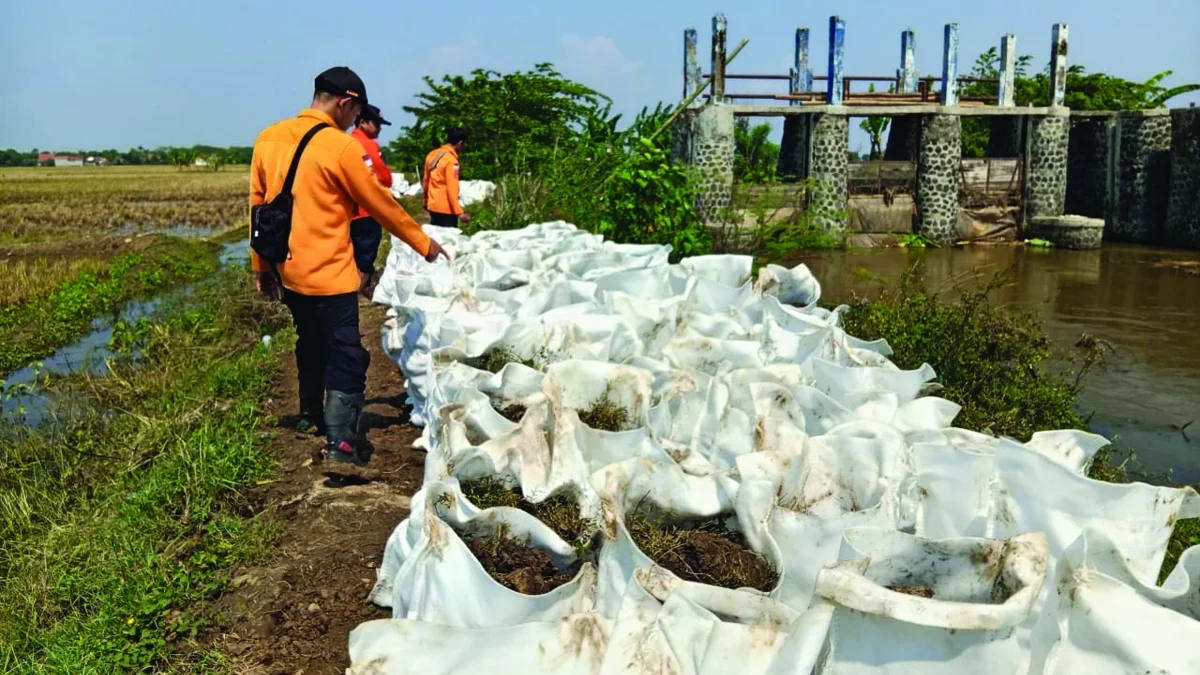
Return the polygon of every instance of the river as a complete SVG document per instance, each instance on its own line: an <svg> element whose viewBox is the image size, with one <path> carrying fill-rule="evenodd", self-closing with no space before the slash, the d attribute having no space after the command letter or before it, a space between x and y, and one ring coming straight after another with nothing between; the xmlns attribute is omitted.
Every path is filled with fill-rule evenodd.
<svg viewBox="0 0 1200 675"><path fill-rule="evenodd" d="M1200 261L1200 252L1127 245L1108 245L1093 252L1011 246L979 246L950 249L875 249L803 253L796 261L806 263L821 283L825 301L846 302L856 296L877 297L885 285L894 286L908 267L918 262L929 288L949 297L959 288L979 287L1000 271L1009 270L1009 283L991 296L995 305L1034 312L1056 345L1069 351L1085 332L1113 347L1105 367L1089 375L1077 401L1080 415L1091 418L1092 429L1114 440L1118 447L1135 449L1144 472L1160 477L1169 472L1173 481L1200 483L1200 275L1169 266L1172 261ZM1181 427L1194 420L1195 424L1181 431Z"/></svg>

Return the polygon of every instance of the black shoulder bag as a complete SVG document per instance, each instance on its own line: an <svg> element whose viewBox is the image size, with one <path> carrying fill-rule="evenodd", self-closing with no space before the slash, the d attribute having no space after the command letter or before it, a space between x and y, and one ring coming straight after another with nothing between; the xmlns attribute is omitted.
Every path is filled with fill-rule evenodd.
<svg viewBox="0 0 1200 675"><path fill-rule="evenodd" d="M269 262L278 280L279 276L277 265L285 261L289 254L289 243L292 221L293 199L292 190L301 155L312 138L329 124L322 122L310 129L301 140L296 150L291 163L281 192L272 200L253 206L251 210L251 231L250 246L264 261Z"/></svg>

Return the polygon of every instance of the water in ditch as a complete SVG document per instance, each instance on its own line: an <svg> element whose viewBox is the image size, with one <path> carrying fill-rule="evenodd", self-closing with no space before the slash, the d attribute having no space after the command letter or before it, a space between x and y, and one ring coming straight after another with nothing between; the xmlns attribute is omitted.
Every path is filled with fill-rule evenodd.
<svg viewBox="0 0 1200 675"><path fill-rule="evenodd" d="M835 303L880 293L884 283L894 286L907 268L918 261L929 287L951 295L956 289L984 285L997 271L1008 270L1010 283L991 297L998 305L1033 312L1044 324L1053 342L1067 351L1086 333L1113 346L1106 368L1089 376L1078 400L1079 413L1090 420L1093 430L1117 441L1117 446L1134 449L1148 474L1189 483L1200 483L1200 274L1195 273L1200 253L1129 245L1108 245L1092 252L1005 246L974 246L957 249L879 249L804 253L794 261L807 264L822 284L824 298Z"/></svg>

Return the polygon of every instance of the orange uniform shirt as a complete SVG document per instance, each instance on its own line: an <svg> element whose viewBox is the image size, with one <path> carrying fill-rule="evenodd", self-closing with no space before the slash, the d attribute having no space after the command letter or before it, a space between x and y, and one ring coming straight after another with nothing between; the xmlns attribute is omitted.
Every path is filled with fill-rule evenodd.
<svg viewBox="0 0 1200 675"><path fill-rule="evenodd" d="M351 133L352 137L356 139L363 145L366 155L368 167L382 186L390 189L393 184L393 178L390 169L381 157L379 143L370 137L360 129L356 127ZM356 219L365 217L369 215L363 207L359 206L353 217Z"/></svg>
<svg viewBox="0 0 1200 675"><path fill-rule="evenodd" d="M425 159L423 186L425 209L430 212L457 215L464 213L459 198L459 162L457 152L453 146L447 144L430 152Z"/></svg>
<svg viewBox="0 0 1200 675"><path fill-rule="evenodd" d="M255 141L251 170L250 206L271 200L281 191L292 158L302 136L318 122L326 122L331 128L320 131L312 138L300 160L293 188L293 208L289 259L278 266L284 287L298 293L318 296L357 292L360 283L349 234L351 217L359 204L386 229L423 255L428 255L430 240L371 172L366 162L367 154L359 141L341 131L326 113L307 108L297 116L274 124L262 131ZM271 266L250 251L254 271L267 271Z"/></svg>

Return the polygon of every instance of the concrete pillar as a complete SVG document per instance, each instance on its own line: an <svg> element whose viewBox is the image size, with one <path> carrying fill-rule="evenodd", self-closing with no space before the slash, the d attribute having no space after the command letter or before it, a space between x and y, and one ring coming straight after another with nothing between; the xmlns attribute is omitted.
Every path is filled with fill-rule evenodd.
<svg viewBox="0 0 1200 675"><path fill-rule="evenodd" d="M1053 109L1045 116L1031 118L1028 145L1026 204L1025 212L1026 218L1064 215L1067 169L1067 156L1069 140L1069 109Z"/></svg>
<svg viewBox="0 0 1200 675"><path fill-rule="evenodd" d="M1164 240L1168 245L1189 248L1200 248L1200 108L1188 108L1171 110L1171 170L1168 213L1164 233Z"/></svg>
<svg viewBox="0 0 1200 675"><path fill-rule="evenodd" d="M1166 110L1123 112L1116 121L1120 128L1118 146L1114 219L1111 225L1111 235L1115 240L1142 243L1158 242L1166 217L1171 167L1171 118Z"/></svg>
<svg viewBox="0 0 1200 675"><path fill-rule="evenodd" d="M898 72L901 86L900 93L914 93L918 92L917 72L915 61L915 31L911 28L902 32L901 47L901 66Z"/></svg>
<svg viewBox="0 0 1200 675"><path fill-rule="evenodd" d="M713 103L723 103L725 98L725 68L727 23L725 15L720 13L713 16L712 25L711 73L713 79L711 89L711 99Z"/></svg>
<svg viewBox="0 0 1200 675"><path fill-rule="evenodd" d="M1067 74L1068 26L1064 24L1054 24L1052 31L1052 46L1050 80L1051 106L1057 107L1065 105L1065 94Z"/></svg>
<svg viewBox="0 0 1200 675"><path fill-rule="evenodd" d="M917 172L916 199L917 211L916 232L939 244L952 244L957 238L958 205L961 158L961 118L956 115L930 115L922 118L922 125Z"/></svg>
<svg viewBox="0 0 1200 675"><path fill-rule="evenodd" d="M809 208L819 214L826 214L817 221L831 229L844 230L847 194L849 126L849 118L843 114L821 114L813 116L811 123L811 162L809 176L817 182L811 194Z"/></svg>
<svg viewBox="0 0 1200 675"><path fill-rule="evenodd" d="M797 28L795 36L794 63L791 73L789 92L793 94L811 90L812 78L811 69L809 65L809 28ZM800 101L792 100L790 105L799 105Z"/></svg>
<svg viewBox="0 0 1200 675"><path fill-rule="evenodd" d="M892 116L888 132L888 137L884 154L884 161L916 161L918 152L922 117L915 115Z"/></svg>
<svg viewBox="0 0 1200 675"><path fill-rule="evenodd" d="M1066 213L1093 218L1106 218L1109 204L1109 175L1111 144L1114 120L1111 116L1072 118L1069 134L1069 151L1065 209ZM1110 225L1106 223L1106 236L1111 236Z"/></svg>
<svg viewBox="0 0 1200 675"><path fill-rule="evenodd" d="M832 16L829 22L829 49L827 75L827 94L826 101L828 105L843 105L843 75L845 23L840 17Z"/></svg>
<svg viewBox="0 0 1200 675"><path fill-rule="evenodd" d="M734 182L733 169L735 151L733 106L712 104L695 109L690 127L690 162L695 168L700 181L696 207L702 219L712 221L718 219L721 210L727 208L731 202Z"/></svg>
<svg viewBox="0 0 1200 675"><path fill-rule="evenodd" d="M998 96L998 105L1002 107L1011 107L1015 106L1014 97L1014 88L1016 57L1016 35L1007 34L1002 38L1000 52L1000 66Z"/></svg>
<svg viewBox="0 0 1200 675"><path fill-rule="evenodd" d="M810 128L811 115L791 115L784 118L783 133L777 167L777 175L790 181L803 180L809 175L809 155L811 143Z"/></svg>
<svg viewBox="0 0 1200 675"><path fill-rule="evenodd" d="M694 164L694 157L692 140L696 114L700 108L694 107L682 111L672 124L671 129L671 159L676 162L690 165Z"/></svg>
<svg viewBox="0 0 1200 675"><path fill-rule="evenodd" d="M700 86L701 75L697 55L698 34L696 28L687 28L684 34L684 88L683 99L689 96Z"/></svg>
<svg viewBox="0 0 1200 675"><path fill-rule="evenodd" d="M958 23L945 24L944 33L944 46L943 50L941 104L947 106L958 106Z"/></svg>
<svg viewBox="0 0 1200 675"><path fill-rule="evenodd" d="M985 152L987 157L1008 158L1019 157L1022 153L1022 140L1023 118L1018 116L992 116L989 121L990 129L988 145Z"/></svg>

